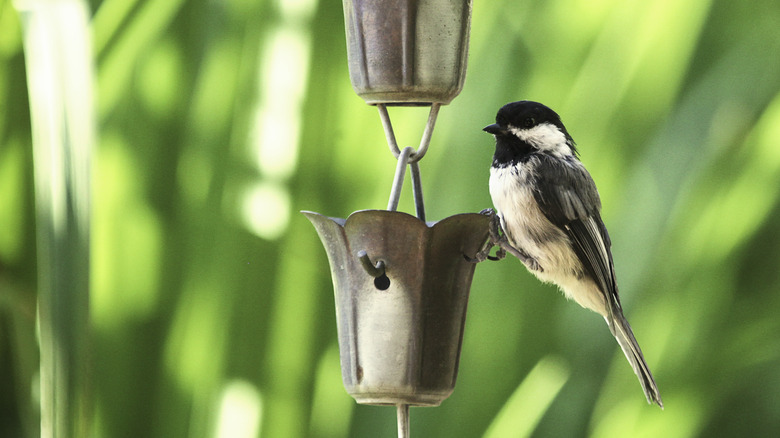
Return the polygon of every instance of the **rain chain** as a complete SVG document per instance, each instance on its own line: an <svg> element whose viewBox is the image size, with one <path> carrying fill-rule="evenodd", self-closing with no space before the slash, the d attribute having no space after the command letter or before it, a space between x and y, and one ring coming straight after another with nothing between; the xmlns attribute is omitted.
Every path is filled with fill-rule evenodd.
<svg viewBox="0 0 780 438"><path fill-rule="evenodd" d="M313 224L327 253L333 281L342 379L347 392L360 404L396 406L398 438L409 438L409 406L439 406L454 390L466 316L466 310L475 264L465 260L478 253L489 236L489 217L475 213L460 213L435 222L427 222L420 175L419 162L427 153L440 107L449 103L461 92L465 79L472 0L451 1L444 7L439 0L399 0L395 2L379 2L367 0L343 0L350 79L354 90L366 103L377 107L389 148L398 161L386 210L359 210L342 219L306 211L302 212ZM398 146L387 108L393 105L431 106L418 149ZM408 165L410 170L416 217L397 210Z"/></svg>

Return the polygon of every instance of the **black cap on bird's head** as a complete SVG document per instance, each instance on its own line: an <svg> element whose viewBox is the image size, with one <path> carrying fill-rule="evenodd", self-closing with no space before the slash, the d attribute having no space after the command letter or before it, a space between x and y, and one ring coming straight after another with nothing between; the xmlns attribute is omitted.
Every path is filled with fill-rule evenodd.
<svg viewBox="0 0 780 438"><path fill-rule="evenodd" d="M557 113L548 107L540 103L532 101L518 101L504 105L498 112L496 118L496 123L486 126L483 130L492 134L498 134L507 133L509 128L522 129L529 129L540 124L548 123L556 126L566 133L566 129Z"/></svg>
<svg viewBox="0 0 780 438"><path fill-rule="evenodd" d="M557 113L548 107L540 103L532 101L519 101L505 104L498 112L496 116L496 123L486 126L483 130L496 136L497 139L502 138L508 138L523 137L521 134L525 131L529 131L538 126L543 125L551 125L557 128L563 135L572 152L576 154L576 150L573 139L571 138Z"/></svg>

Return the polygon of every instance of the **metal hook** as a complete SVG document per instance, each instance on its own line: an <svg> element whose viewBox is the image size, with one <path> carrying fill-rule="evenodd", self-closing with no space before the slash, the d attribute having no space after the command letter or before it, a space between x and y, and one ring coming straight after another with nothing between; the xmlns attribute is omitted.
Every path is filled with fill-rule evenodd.
<svg viewBox="0 0 780 438"><path fill-rule="evenodd" d="M411 169L414 199L417 216L420 220L425 221L425 212L419 166L418 162L427 152L441 104L432 103L424 132L418 150L408 147L400 150L398 146L386 106L380 102L377 106L384 129L387 141L391 151L398 161L387 210L393 211L397 210L400 194L404 179L407 164Z"/></svg>
<svg viewBox="0 0 780 438"><path fill-rule="evenodd" d="M428 118L419 147L416 151L413 150L409 163L416 162L423 158L427 151L429 146L435 125L441 104L432 102ZM391 151L396 158L400 157L401 151L398 145L386 105L382 103L376 105L378 109L385 133L388 145Z"/></svg>
<svg viewBox="0 0 780 438"><path fill-rule="evenodd" d="M412 156L412 162L416 162L423 158L427 151L433 132L440 107L440 103L433 103L429 112L429 116L423 134L419 148Z"/></svg>
<svg viewBox="0 0 780 438"><path fill-rule="evenodd" d="M417 217L425 223L425 211L419 165L418 161L411 161L410 157L413 152L412 147L406 147L401 153L399 157L393 184L388 205L387 210L393 211L397 210L401 191L404 181L407 162L411 169L412 187Z"/></svg>
<svg viewBox="0 0 780 438"><path fill-rule="evenodd" d="M420 176L419 163L416 161L412 161L409 166L411 170L412 185L415 205L416 212L417 216L421 221L425 222L425 210L422 189L422 185Z"/></svg>
<svg viewBox="0 0 780 438"><path fill-rule="evenodd" d="M396 211L399 203L400 195L404 180L407 164L410 156L413 152L413 148L409 147L405 147L398 157L398 161L394 179L388 204L387 210L392 211Z"/></svg>
<svg viewBox="0 0 780 438"><path fill-rule="evenodd" d="M357 255L365 271L370 275L375 278L379 277L385 274L385 265L384 261L380 260L375 264L372 263L366 251L361 249L357 254Z"/></svg>
<svg viewBox="0 0 780 438"><path fill-rule="evenodd" d="M385 104L379 103L377 106L386 136L386 139L391 151L396 158L398 158L401 152L398 146L387 109Z"/></svg>

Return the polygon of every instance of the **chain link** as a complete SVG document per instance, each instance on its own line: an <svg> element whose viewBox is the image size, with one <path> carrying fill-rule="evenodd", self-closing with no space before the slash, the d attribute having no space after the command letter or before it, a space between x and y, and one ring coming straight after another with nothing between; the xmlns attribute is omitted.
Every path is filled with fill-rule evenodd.
<svg viewBox="0 0 780 438"><path fill-rule="evenodd" d="M419 148L415 151L412 147L405 147L402 151L398 146L388 112L385 104L378 104L377 107L379 111L389 148L398 161L387 209L391 211L397 210L407 164L411 170L415 207L417 216L420 220L425 221L425 211L419 166L419 162L427 152L440 107L439 103L432 103Z"/></svg>

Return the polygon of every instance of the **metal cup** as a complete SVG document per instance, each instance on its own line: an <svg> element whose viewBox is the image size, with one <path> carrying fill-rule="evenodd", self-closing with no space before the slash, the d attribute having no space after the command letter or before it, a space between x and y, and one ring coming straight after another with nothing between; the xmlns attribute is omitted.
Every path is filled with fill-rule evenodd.
<svg viewBox="0 0 780 438"><path fill-rule="evenodd" d="M456 380L468 298L475 265L466 261L464 255L473 256L488 237L488 217L480 214L459 214L429 225L409 214L393 211L366 210L353 213L346 219L331 218L312 212L303 212L315 227L327 252L334 286L342 375L345 389L360 404L437 406L453 392Z"/></svg>
<svg viewBox="0 0 780 438"><path fill-rule="evenodd" d="M343 0L345 19L350 77L354 91L369 104L385 103L390 104L422 105L434 103L447 104L460 93L465 80L472 0Z"/></svg>

